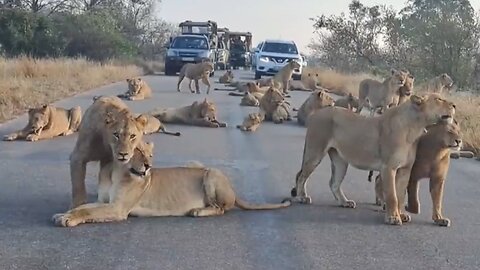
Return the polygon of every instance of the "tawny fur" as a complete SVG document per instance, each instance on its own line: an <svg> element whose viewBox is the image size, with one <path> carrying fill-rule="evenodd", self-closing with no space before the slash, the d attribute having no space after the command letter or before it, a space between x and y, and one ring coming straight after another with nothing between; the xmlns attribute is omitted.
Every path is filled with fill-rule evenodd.
<svg viewBox="0 0 480 270"><path fill-rule="evenodd" d="M334 106L341 107L345 108L351 111L355 111L356 112L358 110L359 102L358 98L354 96L350 93L348 96L340 98L341 99L336 100Z"/></svg>
<svg viewBox="0 0 480 270"><path fill-rule="evenodd" d="M450 93L453 85L453 81L451 77L446 73L444 73L432 79L427 83L425 91L429 92L440 93L440 94L445 93Z"/></svg>
<svg viewBox="0 0 480 270"><path fill-rule="evenodd" d="M284 94L287 94L289 89L289 82L292 78L293 71L300 68L301 66L298 62L294 60L291 60L275 74L273 78L274 84L273 86L282 90ZM277 84L282 86L278 88Z"/></svg>
<svg viewBox="0 0 480 270"><path fill-rule="evenodd" d="M290 105L285 99L283 94L278 90L271 86L265 94L260 101L260 112L264 117L264 121L272 121L277 124L283 123L285 121L291 121L290 109Z"/></svg>
<svg viewBox="0 0 480 270"><path fill-rule="evenodd" d="M297 120L299 124L305 126L307 122L308 116L314 112L325 107L333 106L335 102L325 91L321 90L317 90L312 92L299 109L297 115Z"/></svg>
<svg viewBox="0 0 480 270"><path fill-rule="evenodd" d="M228 84L226 83L231 83L233 81L234 77L234 76L231 70L227 70L219 79L219 83Z"/></svg>
<svg viewBox="0 0 480 270"><path fill-rule="evenodd" d="M192 88L192 84L193 80L195 83L196 94L200 94L199 79L207 86L207 95L209 93L211 86L209 79L210 73L214 71L214 67L213 63L206 61L207 62L195 63L197 64L189 63L185 64L181 69L179 73L179 77L177 85L177 91L180 92L180 87L181 83L185 77L189 80L189 89L191 93L195 93L195 92Z"/></svg>
<svg viewBox="0 0 480 270"><path fill-rule="evenodd" d="M142 79L140 78L128 78L130 79L126 79L128 86L128 91L124 94L118 95L118 97L123 99L130 100L142 100L146 99L151 98L152 94L152 91L148 84Z"/></svg>
<svg viewBox="0 0 480 270"><path fill-rule="evenodd" d="M238 128L243 131L249 131L254 132L259 127L261 123L264 119L264 115L263 115L259 113L250 113L250 114L246 116L242 124L243 125L237 125L237 129Z"/></svg>

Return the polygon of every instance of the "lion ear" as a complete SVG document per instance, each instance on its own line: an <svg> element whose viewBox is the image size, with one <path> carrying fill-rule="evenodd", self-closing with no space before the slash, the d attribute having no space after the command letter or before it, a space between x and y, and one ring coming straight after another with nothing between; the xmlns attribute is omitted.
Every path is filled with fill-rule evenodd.
<svg viewBox="0 0 480 270"><path fill-rule="evenodd" d="M324 94L322 90L319 90L317 94L318 97L321 98L322 98Z"/></svg>
<svg viewBox="0 0 480 270"><path fill-rule="evenodd" d="M129 78L127 78L126 81L128 83L130 83L131 79Z"/></svg>
<svg viewBox="0 0 480 270"><path fill-rule="evenodd" d="M411 102L415 105L420 106L425 103L425 98L417 95L412 95L410 98Z"/></svg>
<svg viewBox="0 0 480 270"><path fill-rule="evenodd" d="M441 76L444 78L448 77L447 76L446 72L445 74L444 72Z"/></svg>

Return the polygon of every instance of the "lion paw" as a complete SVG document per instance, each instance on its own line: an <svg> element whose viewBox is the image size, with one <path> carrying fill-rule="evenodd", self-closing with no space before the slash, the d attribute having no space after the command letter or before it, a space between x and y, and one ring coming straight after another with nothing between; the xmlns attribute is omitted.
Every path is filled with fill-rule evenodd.
<svg viewBox="0 0 480 270"><path fill-rule="evenodd" d="M303 196L305 197L300 197L300 201L298 201L302 204L312 204L312 200L310 196Z"/></svg>
<svg viewBox="0 0 480 270"><path fill-rule="evenodd" d="M35 141L38 141L39 137L38 135L34 134L29 134L26 138L27 141L33 141L31 142Z"/></svg>
<svg viewBox="0 0 480 270"><path fill-rule="evenodd" d="M434 220L434 223L439 226L445 227L449 227L451 224L451 223L450 219L446 218L442 218Z"/></svg>
<svg viewBox="0 0 480 270"><path fill-rule="evenodd" d="M219 123L219 127L227 127L227 123Z"/></svg>
<svg viewBox="0 0 480 270"><path fill-rule="evenodd" d="M5 135L3 138L4 141L12 141L16 139L17 138L13 135Z"/></svg>
<svg viewBox="0 0 480 270"><path fill-rule="evenodd" d="M200 212L200 209L193 209L188 212L188 216L194 217L198 217Z"/></svg>
<svg viewBox="0 0 480 270"><path fill-rule="evenodd" d="M356 204L355 201L349 200L345 201L342 205L342 207L347 208L352 208L352 209L356 208Z"/></svg>
<svg viewBox="0 0 480 270"><path fill-rule="evenodd" d="M65 213L61 213L59 214L55 214L52 218L52 220L56 226L65 227L73 227L79 224L74 222L71 214Z"/></svg>
<svg viewBox="0 0 480 270"><path fill-rule="evenodd" d="M380 199L376 198L375 201L375 205L380 206L382 206L382 203Z"/></svg>
<svg viewBox="0 0 480 270"><path fill-rule="evenodd" d="M412 219L411 216L405 213L401 213L400 215L402 222L402 223L406 223L411 222Z"/></svg>
<svg viewBox="0 0 480 270"><path fill-rule="evenodd" d="M400 216L386 216L385 219L385 223L389 225L402 225L402 220Z"/></svg>

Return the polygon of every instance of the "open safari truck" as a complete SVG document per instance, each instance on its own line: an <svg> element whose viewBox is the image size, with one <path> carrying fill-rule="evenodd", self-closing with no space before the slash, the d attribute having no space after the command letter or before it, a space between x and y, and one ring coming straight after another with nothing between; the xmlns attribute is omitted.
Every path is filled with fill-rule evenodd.
<svg viewBox="0 0 480 270"><path fill-rule="evenodd" d="M229 63L232 68L235 69L239 67L250 68L251 66L251 60L252 38L252 34L249 32L229 32L229 40L228 44L230 51L230 59Z"/></svg>

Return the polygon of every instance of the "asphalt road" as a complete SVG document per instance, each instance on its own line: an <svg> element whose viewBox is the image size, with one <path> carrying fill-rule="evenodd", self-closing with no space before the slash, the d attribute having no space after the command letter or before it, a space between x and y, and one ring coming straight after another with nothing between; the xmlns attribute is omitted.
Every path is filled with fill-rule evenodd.
<svg viewBox="0 0 480 270"><path fill-rule="evenodd" d="M347 196L357 202L357 209L338 208L328 186L330 174L328 157L324 160L311 177L308 188L313 200L313 205L295 205L286 209L267 211L243 211L236 209L220 217L202 218L177 217L157 218L132 218L119 223L81 225L75 228L60 228L52 226L51 216L68 208L71 196L68 158L76 139L76 135L37 142L0 142L0 269L261 269L480 269L480 230L479 185L480 162L472 160L454 160L451 165L446 186L444 214L452 220L452 228L435 227L431 220L431 204L428 192L428 181L423 181L421 187L422 214L413 215L413 222L402 227L383 225L383 216L374 205L374 186L366 180L367 172L350 168L343 186ZM224 170L230 177L239 196L253 202L278 202L289 194L301 162L305 132L305 128L297 126L294 122L281 125L266 122L254 133L243 133L235 128L247 113L256 111L256 107L239 107L239 98L212 89L208 98L216 102L219 112L219 119L230 124L225 130L175 125L168 125L169 130L182 131L182 137L176 137L157 134L148 136L147 140L155 142L155 166L174 166L193 160ZM176 77L148 76L147 80L154 91L154 98L146 101L127 101L134 112L144 112L157 106L172 107L187 105L206 96L204 90L201 95L188 93L186 81L181 94L175 91ZM60 106L81 105L84 110L91 104L93 95L122 93L126 88L126 83L120 82L55 103ZM90 163L87 174L87 187L90 201L95 201L98 164ZM27 118L23 116L0 126L0 135L22 128ZM294 106L299 106L309 93L294 92L291 101ZM237 78L253 79L253 74L237 70Z"/></svg>

